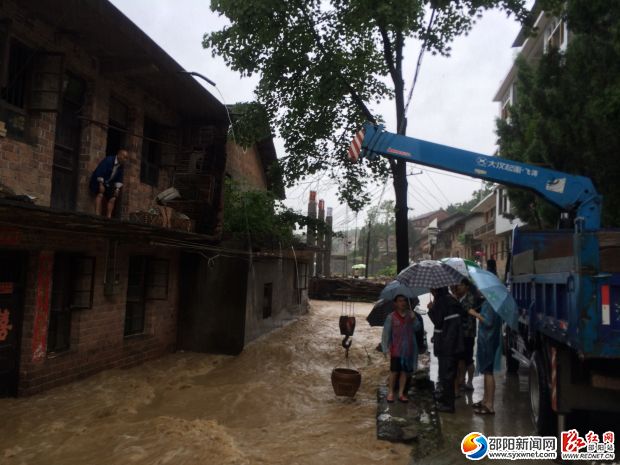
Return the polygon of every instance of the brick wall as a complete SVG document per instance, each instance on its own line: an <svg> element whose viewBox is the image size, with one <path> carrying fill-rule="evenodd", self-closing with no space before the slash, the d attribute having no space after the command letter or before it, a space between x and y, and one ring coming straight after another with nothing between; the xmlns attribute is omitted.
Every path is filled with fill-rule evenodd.
<svg viewBox="0 0 620 465"><path fill-rule="evenodd" d="M229 141L226 146L227 157L226 168L226 173L230 175L233 179L242 183L249 187L262 190L267 189L267 183L262 163L256 147L252 147L245 149Z"/></svg>
<svg viewBox="0 0 620 465"><path fill-rule="evenodd" d="M104 369L131 366L174 350L176 343L178 303L178 254L174 251L150 248L134 244L121 244L118 249L116 268L119 278L119 285L114 296L105 296L103 283L105 274L107 241L103 239L85 239L81 236L51 233L42 236L27 232L21 236L20 248L30 249L28 261L26 287L24 299L20 369L19 395L27 395L89 376ZM93 303L92 308L71 311L71 346L69 350L55 354L49 354L40 361L33 361L33 338L35 314L38 262L40 250L53 250L57 252L74 252L95 258L95 269ZM169 260L168 298L164 300L146 300L144 334L124 338L124 324L127 288L127 274L130 255L147 255Z"/></svg>
<svg viewBox="0 0 620 465"><path fill-rule="evenodd" d="M94 213L94 201L88 190L88 183L92 172L107 153L106 141L110 99L113 95L129 107L130 119L125 143L130 150L131 161L126 170L121 206L123 218L130 212L148 208L157 194L171 185L172 173L169 168L161 168L157 186L151 186L140 182L140 164L143 123L145 115L168 128L164 138L172 142L176 137L175 131L171 129L179 126L181 118L166 105L139 87L140 77L135 82L118 74L102 75L99 71L98 61L67 35L60 34L48 25L23 14L16 1L6 0L0 2L0 17L12 18L11 34L31 48L42 48L46 50L65 53L65 69L86 82L85 103L79 112L82 121L78 163L76 206L78 211ZM56 113L30 112L26 114L27 134L26 140L20 140L10 137L0 137L0 182L20 194L35 196L37 205L50 206L53 154L56 129Z"/></svg>

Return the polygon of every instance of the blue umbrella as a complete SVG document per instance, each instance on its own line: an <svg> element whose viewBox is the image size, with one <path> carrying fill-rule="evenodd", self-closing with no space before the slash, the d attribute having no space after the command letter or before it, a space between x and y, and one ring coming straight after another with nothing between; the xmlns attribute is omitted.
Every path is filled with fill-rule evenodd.
<svg viewBox="0 0 620 465"><path fill-rule="evenodd" d="M468 273L473 283L498 315L513 329L518 329L518 310L516 302L506 287L499 279L496 275L480 268L471 266L467 266Z"/></svg>
<svg viewBox="0 0 620 465"><path fill-rule="evenodd" d="M388 301L393 301L396 296L401 295L405 297L410 298L424 294L428 292L428 290L424 288L414 288L407 286L396 280L393 280L385 286L385 288L380 292L379 298Z"/></svg>

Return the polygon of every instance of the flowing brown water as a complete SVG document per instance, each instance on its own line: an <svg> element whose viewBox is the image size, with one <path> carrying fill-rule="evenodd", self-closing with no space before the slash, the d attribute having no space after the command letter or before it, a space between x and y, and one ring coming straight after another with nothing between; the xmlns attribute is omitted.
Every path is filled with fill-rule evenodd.
<svg viewBox="0 0 620 465"><path fill-rule="evenodd" d="M362 385L355 400L335 397L330 382L331 369L337 366L345 366L338 327L341 303L313 302L310 314L253 342L237 357L184 353L177 353L132 369L106 371L84 381L71 384L29 398L0 400L0 463L25 465L146 464L253 464L319 465L404 464L409 462L410 447L376 440L376 388L388 374L388 364L374 348L380 338L380 328L370 328L364 319L372 306L356 303L357 326L351 352L353 363L362 374Z"/></svg>

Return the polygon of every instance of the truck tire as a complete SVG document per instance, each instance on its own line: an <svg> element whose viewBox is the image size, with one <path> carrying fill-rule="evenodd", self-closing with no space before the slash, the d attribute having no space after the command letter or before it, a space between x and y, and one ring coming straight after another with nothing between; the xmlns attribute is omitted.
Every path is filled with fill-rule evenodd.
<svg viewBox="0 0 620 465"><path fill-rule="evenodd" d="M541 353L538 349L532 355L530 363L529 378L529 391L530 397L531 417L533 424L540 435L555 435L556 417L551 407L551 399L548 384L548 372L547 367Z"/></svg>

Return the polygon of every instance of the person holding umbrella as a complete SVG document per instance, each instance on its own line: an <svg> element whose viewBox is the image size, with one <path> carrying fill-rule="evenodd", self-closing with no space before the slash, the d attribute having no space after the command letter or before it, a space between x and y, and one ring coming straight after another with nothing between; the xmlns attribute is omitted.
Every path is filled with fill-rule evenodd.
<svg viewBox="0 0 620 465"><path fill-rule="evenodd" d="M438 401L437 410L441 412L454 413L455 389L455 383L459 354L464 351L463 330L461 320L462 308L458 301L450 295L447 287L430 289L434 299L428 304L429 316L435 327L433 336L434 348L434 353L439 362L438 373L438 381L441 391Z"/></svg>
<svg viewBox="0 0 620 465"><path fill-rule="evenodd" d="M494 372L499 371L501 364L501 349L500 345L501 337L502 318L494 311L489 302L485 300L482 305L480 313L473 309L469 309L468 313L480 321L478 329L478 338L476 359L477 367L477 371L484 375L484 392L482 400L473 404L475 414L494 414L494 401L495 387Z"/></svg>
<svg viewBox="0 0 620 465"><path fill-rule="evenodd" d="M457 389L472 391L474 390L472 382L474 374L474 351L476 332L476 318L467 312L471 309L476 309L480 306L472 289L471 283L469 279L463 278L460 284L456 285L450 287L451 292L461 305L463 310L461 321L463 326L464 350L459 358L457 376Z"/></svg>
<svg viewBox="0 0 620 465"><path fill-rule="evenodd" d="M382 345L384 355L390 354L390 365L389 388L386 400L390 403L394 402L396 381L398 380L398 400L405 403L409 400L404 391L408 375L414 372L417 367L417 359L418 351L415 334L420 324L413 311L409 306L408 298L400 294L394 298L394 311L388 315L383 326Z"/></svg>

